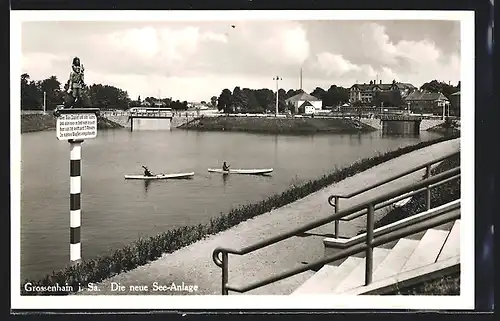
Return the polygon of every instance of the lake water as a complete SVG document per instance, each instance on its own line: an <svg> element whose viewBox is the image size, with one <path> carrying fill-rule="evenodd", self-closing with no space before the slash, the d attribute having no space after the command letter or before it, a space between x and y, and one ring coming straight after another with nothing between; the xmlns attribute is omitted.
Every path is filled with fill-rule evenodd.
<svg viewBox="0 0 500 321"><path fill-rule="evenodd" d="M255 202L286 190L290 185L317 178L337 167L347 166L357 160L421 141L437 138L438 134L423 132L417 137L384 137L379 132L357 135L284 136L227 132L200 132L177 130L141 130L155 127L134 125L134 133L126 129L100 131L97 138L86 140L82 145L82 257L91 258L130 243L143 236L151 236L179 226L203 223L242 204ZM22 134L21 217L21 279L42 277L46 274L64 267L69 261L69 143L57 140L54 131ZM194 178L190 180L155 181L125 180L124 174L140 174L144 163L154 172L195 172ZM219 174L206 172L208 167L220 167L224 160L234 168L275 168L271 177L236 175L225 177Z"/></svg>

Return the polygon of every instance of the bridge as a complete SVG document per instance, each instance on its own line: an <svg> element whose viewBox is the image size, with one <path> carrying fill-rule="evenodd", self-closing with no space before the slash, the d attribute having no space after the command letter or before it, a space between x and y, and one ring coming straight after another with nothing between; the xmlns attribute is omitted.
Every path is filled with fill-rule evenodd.
<svg viewBox="0 0 500 321"><path fill-rule="evenodd" d="M172 111L168 108L163 109L159 108L154 108L156 109L152 109L136 110L132 109L129 113L129 117L128 118L130 121L131 125L130 130L133 131L134 118L135 119L167 119L171 121L173 117L173 115Z"/></svg>
<svg viewBox="0 0 500 321"><path fill-rule="evenodd" d="M423 118L419 116L399 114L400 115L391 114L393 115L381 115L380 119L382 126L382 132L385 134L418 134L420 131L420 125Z"/></svg>

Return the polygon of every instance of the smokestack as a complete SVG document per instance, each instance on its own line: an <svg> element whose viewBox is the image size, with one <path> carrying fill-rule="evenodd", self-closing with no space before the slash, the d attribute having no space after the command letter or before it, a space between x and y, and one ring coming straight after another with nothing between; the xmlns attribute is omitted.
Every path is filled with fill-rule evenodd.
<svg viewBox="0 0 500 321"><path fill-rule="evenodd" d="M382 84L382 80L380 80L380 84Z"/></svg>
<svg viewBox="0 0 500 321"><path fill-rule="evenodd" d="M302 90L302 67L300 70L300 90Z"/></svg>

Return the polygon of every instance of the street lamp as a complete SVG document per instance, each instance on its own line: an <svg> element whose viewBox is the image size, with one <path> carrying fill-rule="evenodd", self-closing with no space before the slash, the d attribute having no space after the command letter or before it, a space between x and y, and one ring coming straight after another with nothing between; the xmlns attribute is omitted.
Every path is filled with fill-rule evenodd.
<svg viewBox="0 0 500 321"><path fill-rule="evenodd" d="M272 80L276 80L276 110L275 114L276 112L276 118L278 114L278 101L279 103L278 96L279 98L278 93L279 89L278 88L278 81L283 79L278 76L277 76Z"/></svg>

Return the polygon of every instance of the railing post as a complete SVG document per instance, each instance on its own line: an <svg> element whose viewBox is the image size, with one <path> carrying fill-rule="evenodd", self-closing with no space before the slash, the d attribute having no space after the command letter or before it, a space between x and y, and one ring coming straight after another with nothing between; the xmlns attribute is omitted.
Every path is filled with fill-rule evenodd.
<svg viewBox="0 0 500 321"><path fill-rule="evenodd" d="M431 190L430 185L428 185L426 191L426 209L429 210L431 209ZM425 178L426 179L430 178L431 174L431 166L429 163L426 167L426 171Z"/></svg>
<svg viewBox="0 0 500 321"><path fill-rule="evenodd" d="M368 205L367 223L366 234L366 243L367 247L366 252L366 259L365 280L365 285L368 285L372 283L373 269L373 241L374 219L374 206L372 203Z"/></svg>
<svg viewBox="0 0 500 321"><path fill-rule="evenodd" d="M222 251L222 276L222 295L228 295L228 291L226 287L226 286L228 282L228 254L226 251Z"/></svg>
<svg viewBox="0 0 500 321"><path fill-rule="evenodd" d="M334 224L335 234L335 238L338 238L339 236L339 220L335 220ZM335 212L336 214L339 210L339 197L337 196L335 196Z"/></svg>

